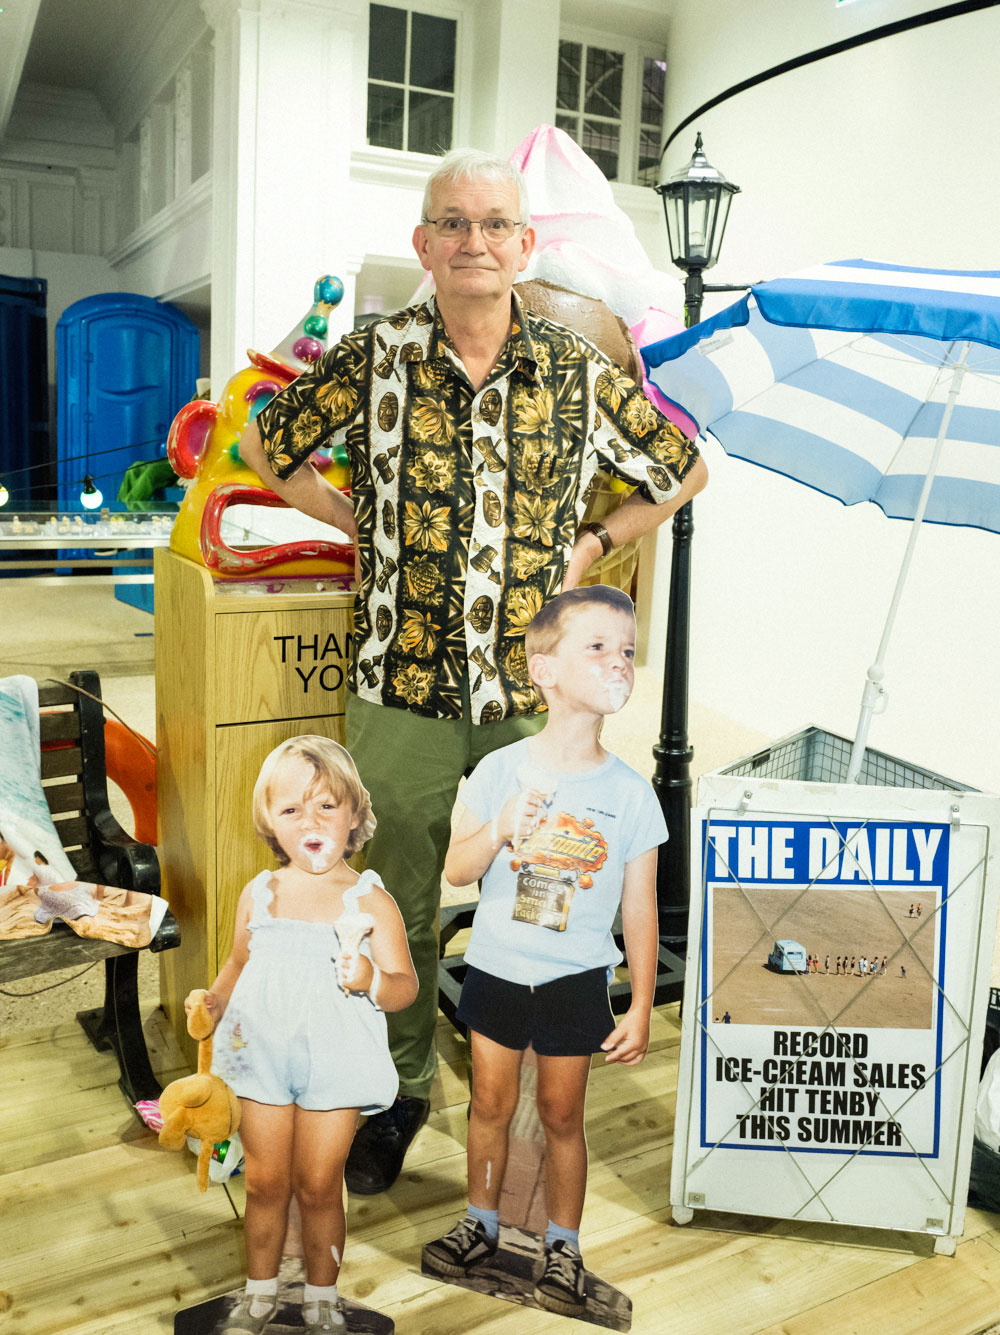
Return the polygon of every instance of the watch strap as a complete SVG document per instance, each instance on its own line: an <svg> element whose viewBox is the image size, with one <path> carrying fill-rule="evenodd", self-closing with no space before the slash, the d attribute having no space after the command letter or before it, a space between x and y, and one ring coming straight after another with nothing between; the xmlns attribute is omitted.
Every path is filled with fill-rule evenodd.
<svg viewBox="0 0 1000 1335"><path fill-rule="evenodd" d="M590 521L581 526L578 534L592 533L601 541L602 555L607 556L614 548L614 543L608 531L603 524L598 521Z"/></svg>

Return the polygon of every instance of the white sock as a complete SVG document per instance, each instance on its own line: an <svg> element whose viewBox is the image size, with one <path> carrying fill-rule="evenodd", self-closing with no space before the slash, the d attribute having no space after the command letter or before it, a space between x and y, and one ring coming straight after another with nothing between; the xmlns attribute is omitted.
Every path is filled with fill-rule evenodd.
<svg viewBox="0 0 1000 1335"><path fill-rule="evenodd" d="M316 1286L306 1283L304 1287L303 1300L303 1317L308 1321L317 1321L319 1314L318 1305L321 1300L335 1304L338 1296L336 1284L328 1286Z"/></svg>
<svg viewBox="0 0 1000 1335"><path fill-rule="evenodd" d="M278 1276L269 1279L261 1280L247 1279L245 1290L246 1295L251 1298L250 1315L257 1319L267 1316L274 1307L278 1289Z"/></svg>

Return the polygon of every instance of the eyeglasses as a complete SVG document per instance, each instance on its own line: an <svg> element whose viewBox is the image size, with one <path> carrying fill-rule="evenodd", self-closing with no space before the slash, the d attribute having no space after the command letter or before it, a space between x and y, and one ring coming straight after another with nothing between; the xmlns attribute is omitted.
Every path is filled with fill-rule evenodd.
<svg viewBox="0 0 1000 1335"><path fill-rule="evenodd" d="M458 216L446 216L436 219L423 218L424 225L433 227L437 235L446 238L470 234L472 226L479 225L482 235L487 241L500 242L508 240L514 235L517 228L526 224L511 219L496 217L489 217L478 220L472 220Z"/></svg>

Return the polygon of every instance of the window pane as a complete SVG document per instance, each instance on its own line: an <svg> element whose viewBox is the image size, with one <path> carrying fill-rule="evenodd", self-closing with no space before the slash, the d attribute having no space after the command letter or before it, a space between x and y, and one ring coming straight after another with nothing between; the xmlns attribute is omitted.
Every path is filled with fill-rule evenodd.
<svg viewBox="0 0 1000 1335"><path fill-rule="evenodd" d="M575 141L579 142L579 128L578 117L564 114L557 114L556 119L556 126L570 135Z"/></svg>
<svg viewBox="0 0 1000 1335"><path fill-rule="evenodd" d="M405 77L406 11L373 3L370 7L369 36L369 57L368 76L372 78L402 83Z"/></svg>
<svg viewBox="0 0 1000 1335"><path fill-rule="evenodd" d="M403 147L404 90L370 83L368 89L367 138L369 145L398 149Z"/></svg>
<svg viewBox="0 0 1000 1335"><path fill-rule="evenodd" d="M451 148L453 99L424 93L411 92L409 108L409 130L407 147L409 151L440 155Z"/></svg>
<svg viewBox="0 0 1000 1335"><path fill-rule="evenodd" d="M447 91L454 91L456 27L457 21L414 12L412 16L410 69L410 85Z"/></svg>
<svg viewBox="0 0 1000 1335"><path fill-rule="evenodd" d="M567 41L559 41L559 51L557 85L557 107L578 110L580 105L581 44Z"/></svg>
<svg viewBox="0 0 1000 1335"><path fill-rule="evenodd" d="M599 115L620 118L621 112L623 54L588 45L587 51L584 111Z"/></svg>
<svg viewBox="0 0 1000 1335"><path fill-rule="evenodd" d="M659 175L660 131L649 128L641 128L640 133L640 138L637 183L643 185L657 185Z"/></svg>
<svg viewBox="0 0 1000 1335"><path fill-rule="evenodd" d="M645 124L660 127L662 123L665 85L665 62L646 58L643 63L643 84L641 121Z"/></svg>
<svg viewBox="0 0 1000 1335"><path fill-rule="evenodd" d="M584 119L581 146L600 168L608 180L616 180L618 176L619 126Z"/></svg>

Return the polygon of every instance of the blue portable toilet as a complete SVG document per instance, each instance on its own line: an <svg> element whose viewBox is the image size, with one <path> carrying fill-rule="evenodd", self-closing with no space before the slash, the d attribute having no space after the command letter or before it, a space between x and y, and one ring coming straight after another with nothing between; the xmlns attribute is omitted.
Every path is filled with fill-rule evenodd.
<svg viewBox="0 0 1000 1335"><path fill-rule="evenodd" d="M46 310L47 286L46 279L0 276L0 477L10 494L9 510L29 510L41 500L51 499L55 475L55 462L49 434Z"/></svg>
<svg viewBox="0 0 1000 1335"><path fill-rule="evenodd" d="M57 323L58 487L61 511L81 511L80 495L84 476L89 473L104 496L103 505L116 512L126 508L116 499L122 476L131 463L165 456L167 432L175 413L194 395L199 366L199 335L196 326L177 308L136 293L105 293L80 300L67 308ZM115 593L121 599L152 612L152 585L121 585Z"/></svg>

